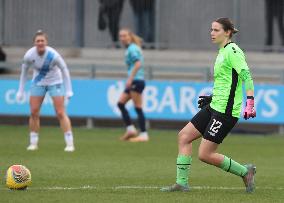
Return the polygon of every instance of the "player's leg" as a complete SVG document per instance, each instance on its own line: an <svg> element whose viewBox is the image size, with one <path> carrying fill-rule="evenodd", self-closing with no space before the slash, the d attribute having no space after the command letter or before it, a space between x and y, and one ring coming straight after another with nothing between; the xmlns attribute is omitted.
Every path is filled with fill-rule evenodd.
<svg viewBox="0 0 284 203"><path fill-rule="evenodd" d="M120 97L117 105L119 109L121 112L122 117L123 121L126 126L126 131L124 135L119 138L122 140L127 140L131 138L132 137L136 136L137 132L136 128L135 127L132 123L131 119L127 110L125 106L126 104L130 99L130 95L129 90L126 89L121 95Z"/></svg>
<svg viewBox="0 0 284 203"><path fill-rule="evenodd" d="M57 117L59 121L60 125L61 128L64 133L64 137L66 144L66 146L64 150L69 152L69 151L71 152L75 150L74 146L73 135L71 124L70 120L65 111L64 100L64 96L54 96L56 97L52 97L53 102Z"/></svg>
<svg viewBox="0 0 284 203"><path fill-rule="evenodd" d="M143 101L142 94L145 87L145 81L143 80L134 80L129 90L129 94L134 104L136 113L137 113L139 126L140 128L140 132L139 136L131 138L129 141L134 142L144 142L149 140L149 138L148 134L146 130L146 124L145 117L142 107L143 109Z"/></svg>
<svg viewBox="0 0 284 203"><path fill-rule="evenodd" d="M46 87L44 86L31 85L30 96L30 116L29 120L30 136L30 143L28 147L27 146L27 150L31 150L31 151L39 149L38 148L39 135L40 123L40 109L46 93Z"/></svg>
<svg viewBox="0 0 284 203"><path fill-rule="evenodd" d="M163 188L160 190L164 192L185 191L189 191L189 183L188 183L192 159L191 154L192 156L192 142L197 139L201 137L207 125L210 120L211 113L210 112L207 108L204 108L196 114L188 124L179 132L178 137L178 143L179 153L177 158L176 167L177 172L176 175L176 184L173 185L168 187Z"/></svg>
<svg viewBox="0 0 284 203"><path fill-rule="evenodd" d="M183 192L189 191L189 177L192 159L192 142L197 139L201 137L201 134L190 121L179 133L178 136L178 143L179 153L177 157L176 166L176 182L174 185L167 187L162 188L161 191L166 192L184 191Z"/></svg>
<svg viewBox="0 0 284 203"><path fill-rule="evenodd" d="M140 93L136 91L130 91L131 99L132 99L134 103L136 114L137 112L139 126L140 128L140 132L139 136L130 139L131 142L145 142L149 140L149 138L148 134L146 130L146 123L145 116L143 110L142 104L143 102L142 93Z"/></svg>
<svg viewBox="0 0 284 203"><path fill-rule="evenodd" d="M30 116L29 120L30 136L30 144L27 149L28 150L34 150L38 149L39 132L40 126L40 117L39 119L40 113L40 108L42 103L44 99L44 96L30 96Z"/></svg>
<svg viewBox="0 0 284 203"><path fill-rule="evenodd" d="M74 146L74 142L72 129L71 122L65 110L65 106L64 101L65 103L65 96L64 98L65 92L63 85L64 84L58 84L56 85L48 86L49 95L52 97L53 103L58 120L59 120L60 126L64 134L64 137L66 145L64 151L71 152L75 150Z"/></svg>
<svg viewBox="0 0 284 203"><path fill-rule="evenodd" d="M224 170L239 176L243 176L247 173L247 169L245 167L231 159L219 153L217 153L217 151L219 144L213 142L209 140L202 138L202 140L199 147L199 153L198 155L200 160L208 164L210 164L223 169Z"/></svg>
<svg viewBox="0 0 284 203"><path fill-rule="evenodd" d="M64 97L62 96L54 96L56 97L52 97L53 102L57 117L59 121L61 129L63 130L63 132L71 131L71 124L70 120L65 111L64 101Z"/></svg>
<svg viewBox="0 0 284 203"><path fill-rule="evenodd" d="M215 166L220 168L225 171L229 172L238 176L242 177L244 181L247 188L247 192L252 192L254 188L254 180L255 168L252 164L246 165L242 165L235 161L229 158L224 155L217 152L218 147L219 145L234 126L237 122L237 118L228 118L217 116L213 116L210 121L205 131L204 136L199 147L199 159L204 162Z"/></svg>

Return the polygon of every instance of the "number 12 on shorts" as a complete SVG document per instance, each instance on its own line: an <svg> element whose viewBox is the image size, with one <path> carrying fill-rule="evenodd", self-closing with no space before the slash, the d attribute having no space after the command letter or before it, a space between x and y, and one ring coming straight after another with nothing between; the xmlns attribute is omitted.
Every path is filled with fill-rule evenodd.
<svg viewBox="0 0 284 203"><path fill-rule="evenodd" d="M213 122L211 126L210 127L210 131L211 131L216 134L216 132L217 134L222 125L222 122L219 121L215 119L213 119Z"/></svg>

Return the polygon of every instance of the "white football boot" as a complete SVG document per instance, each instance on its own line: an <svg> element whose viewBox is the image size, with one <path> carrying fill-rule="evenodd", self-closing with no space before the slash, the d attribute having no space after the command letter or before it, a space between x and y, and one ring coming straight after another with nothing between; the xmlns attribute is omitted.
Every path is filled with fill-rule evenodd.
<svg viewBox="0 0 284 203"><path fill-rule="evenodd" d="M67 145L64 150L66 152L71 152L75 151L75 149L74 145Z"/></svg>
<svg viewBox="0 0 284 203"><path fill-rule="evenodd" d="M33 151L38 150L38 145L36 144L30 144L27 148L28 151Z"/></svg>

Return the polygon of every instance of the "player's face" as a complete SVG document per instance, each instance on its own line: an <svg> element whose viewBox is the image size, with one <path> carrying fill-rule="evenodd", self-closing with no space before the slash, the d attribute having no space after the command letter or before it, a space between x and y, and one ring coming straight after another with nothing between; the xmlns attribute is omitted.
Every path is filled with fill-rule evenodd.
<svg viewBox="0 0 284 203"><path fill-rule="evenodd" d="M37 50L37 51L40 55L44 53L47 45L47 40L45 36L41 35L40 35L36 37L34 41L34 45L36 46Z"/></svg>
<svg viewBox="0 0 284 203"><path fill-rule="evenodd" d="M119 33L119 38L121 43L126 46L126 45L130 44L131 40L130 36L128 31L124 30L121 30Z"/></svg>
<svg viewBox="0 0 284 203"><path fill-rule="evenodd" d="M220 23L216 22L213 22L211 28L211 39L214 44L218 44L218 45L222 44L229 39L230 31L224 31L223 27Z"/></svg>

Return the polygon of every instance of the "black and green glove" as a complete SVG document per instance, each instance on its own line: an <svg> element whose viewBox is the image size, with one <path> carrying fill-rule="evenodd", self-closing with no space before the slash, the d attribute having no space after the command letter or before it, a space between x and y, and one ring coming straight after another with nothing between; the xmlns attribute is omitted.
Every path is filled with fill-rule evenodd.
<svg viewBox="0 0 284 203"><path fill-rule="evenodd" d="M205 95L201 95L203 96L199 96L198 104L198 108L202 109L211 103L212 99L212 95L207 96Z"/></svg>

